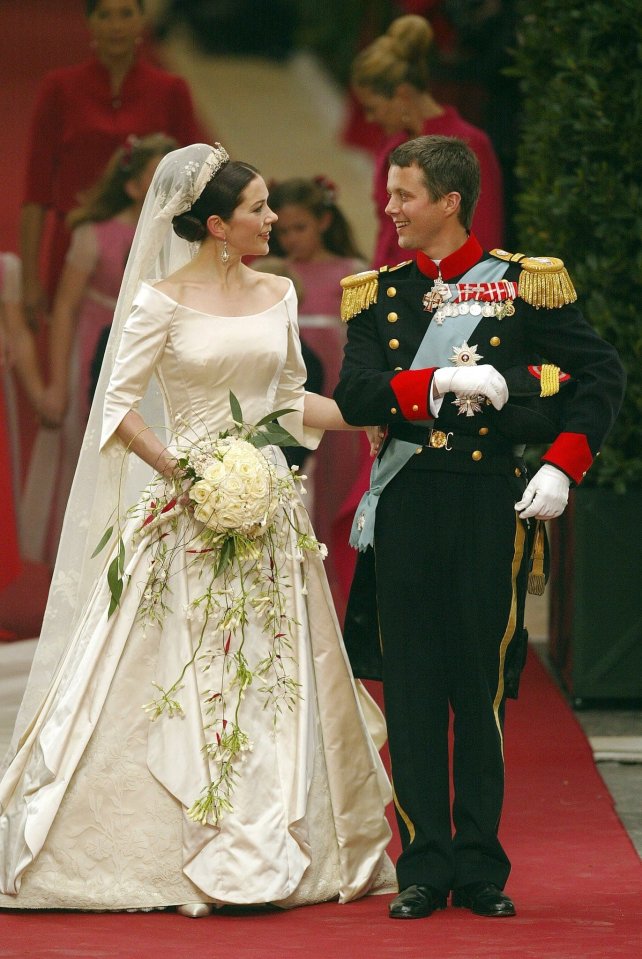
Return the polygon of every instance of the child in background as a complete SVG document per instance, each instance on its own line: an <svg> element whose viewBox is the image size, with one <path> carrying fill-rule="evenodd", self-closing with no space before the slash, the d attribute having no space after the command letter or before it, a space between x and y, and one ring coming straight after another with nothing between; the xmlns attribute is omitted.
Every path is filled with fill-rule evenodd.
<svg viewBox="0 0 642 959"><path fill-rule="evenodd" d="M67 224L74 230L53 306L49 334L49 380L39 405L39 412L44 425L61 427L54 436L40 433L34 446L25 492L30 527L25 545L27 558L53 562L63 517L89 412L91 364L102 330L110 326L125 265L146 191L161 158L177 146L174 140L162 134L153 134L143 138L131 137L112 157L102 177L86 195L82 204L70 213ZM43 496L43 476L50 476L51 500Z"/></svg>
<svg viewBox="0 0 642 959"><path fill-rule="evenodd" d="M346 331L340 320L341 279L347 275L366 269L366 264L356 247L350 226L337 204L336 187L324 176L310 179L294 178L270 186L269 205L279 218L272 228L271 252L284 258L293 276L300 280L303 292L299 306L300 340L320 358L323 368L323 393L330 397L338 381ZM365 441L361 432L337 431L327 434L305 469L312 479L314 491L312 514L314 526L320 540L329 544L332 539L332 526L337 508L350 489L361 460L361 448ZM337 610L341 616L345 604L344 593L336 588L336 575L333 557L331 552L325 564Z"/></svg>

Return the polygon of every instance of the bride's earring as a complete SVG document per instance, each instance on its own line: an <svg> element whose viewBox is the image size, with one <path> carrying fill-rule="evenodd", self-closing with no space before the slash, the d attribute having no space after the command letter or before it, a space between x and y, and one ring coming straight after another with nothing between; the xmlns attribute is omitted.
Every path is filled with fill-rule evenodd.
<svg viewBox="0 0 642 959"><path fill-rule="evenodd" d="M220 255L221 262L225 265L227 264L230 258L230 255L228 250L227 243L225 237L223 243L223 248Z"/></svg>

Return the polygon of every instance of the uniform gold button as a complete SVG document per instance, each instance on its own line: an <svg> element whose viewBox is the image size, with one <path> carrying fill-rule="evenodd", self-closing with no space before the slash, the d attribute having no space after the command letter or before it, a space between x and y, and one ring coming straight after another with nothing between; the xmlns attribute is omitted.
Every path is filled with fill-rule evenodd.
<svg viewBox="0 0 642 959"><path fill-rule="evenodd" d="M392 287L389 287L386 292L388 297L394 297L396 294L396 288Z"/></svg>
<svg viewBox="0 0 642 959"><path fill-rule="evenodd" d="M417 447L415 451L415 455L421 454L423 450L423 447Z"/></svg>
<svg viewBox="0 0 642 959"><path fill-rule="evenodd" d="M480 436L484 436L488 434L489 432L489 428L487 427L481 427L479 430L479 434Z"/></svg>
<svg viewBox="0 0 642 959"><path fill-rule="evenodd" d="M498 347L501 343L501 339L497 336L493 336L490 340L490 345L494 347Z"/></svg>
<svg viewBox="0 0 642 959"><path fill-rule="evenodd" d="M392 407L390 411L392 415L393 414L396 414L398 412L397 409L398 408Z"/></svg>
<svg viewBox="0 0 642 959"><path fill-rule="evenodd" d="M402 371L404 367L398 366L394 368L394 371Z"/></svg>
<svg viewBox="0 0 642 959"><path fill-rule="evenodd" d="M414 404L412 407L412 411L414 412L418 412L419 410L419 409L418 405Z"/></svg>
<svg viewBox="0 0 642 959"><path fill-rule="evenodd" d="M475 450L471 455L473 460L476 462L480 461L483 457L483 453L479 450Z"/></svg>
<svg viewBox="0 0 642 959"><path fill-rule="evenodd" d="M390 349L395 350L399 348L399 341L394 338L389 340L389 345Z"/></svg>
<svg viewBox="0 0 642 959"><path fill-rule="evenodd" d="M521 477L522 473L521 469L519 468L515 468L514 473L517 478Z"/></svg>
<svg viewBox="0 0 642 959"><path fill-rule="evenodd" d="M390 312L387 316L387 318L388 322L393 323L397 322L398 318L398 314L394 312Z"/></svg>

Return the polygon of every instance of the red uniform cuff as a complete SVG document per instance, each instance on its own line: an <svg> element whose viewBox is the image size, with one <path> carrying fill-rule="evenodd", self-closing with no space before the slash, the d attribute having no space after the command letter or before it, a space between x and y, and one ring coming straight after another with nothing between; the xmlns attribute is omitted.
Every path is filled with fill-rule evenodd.
<svg viewBox="0 0 642 959"><path fill-rule="evenodd" d="M411 421L433 419L429 406L429 393L435 368L408 370L400 372L391 379L390 384L397 400L399 410L405 419Z"/></svg>
<svg viewBox="0 0 642 959"><path fill-rule="evenodd" d="M577 484L580 483L593 462L593 457L586 436L582 434L568 432L560 434L543 457L542 460L559 468Z"/></svg>

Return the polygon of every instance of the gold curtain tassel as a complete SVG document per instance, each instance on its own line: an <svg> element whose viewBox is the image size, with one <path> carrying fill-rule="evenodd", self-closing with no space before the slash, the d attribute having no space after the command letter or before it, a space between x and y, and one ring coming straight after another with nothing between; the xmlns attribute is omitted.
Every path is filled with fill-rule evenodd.
<svg viewBox="0 0 642 959"><path fill-rule="evenodd" d="M377 301L379 271L374 270L348 276L340 280L343 291L341 303L341 321L346 322Z"/></svg>
<svg viewBox="0 0 642 959"><path fill-rule="evenodd" d="M520 296L523 300L536 308L559 308L576 300L577 295L569 275L561 259L553 257L544 257L538 258L528 257L521 261L522 269L519 281L518 291Z"/></svg>
<svg viewBox="0 0 642 959"><path fill-rule="evenodd" d="M558 393L560 388L560 383L559 378L560 368L552 364L545 364L541 366L540 385L540 397L549 397Z"/></svg>
<svg viewBox="0 0 642 959"><path fill-rule="evenodd" d="M531 554L531 561L527 589L529 594L541 596L544 592L546 583L544 567L545 545L545 538L544 523L538 519Z"/></svg>

